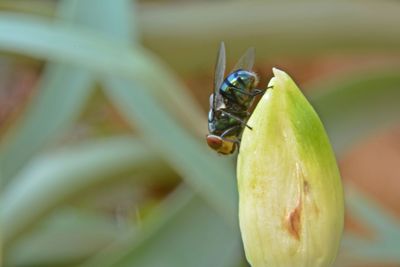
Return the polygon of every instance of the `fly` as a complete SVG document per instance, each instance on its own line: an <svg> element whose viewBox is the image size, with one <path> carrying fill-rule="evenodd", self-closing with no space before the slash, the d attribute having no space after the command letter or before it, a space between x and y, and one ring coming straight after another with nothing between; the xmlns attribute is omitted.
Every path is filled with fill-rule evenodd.
<svg viewBox="0 0 400 267"><path fill-rule="evenodd" d="M210 96L210 109L208 115L208 127L209 133L206 138L208 145L219 153L225 155L233 153L240 144L240 140L244 127L252 128L247 125L247 121L251 114L250 110L256 96L262 94L266 90L257 89L258 81L258 76L252 70L254 64L255 54L254 48L249 48L236 64L232 72L224 78L226 61L225 44L221 42L217 58L214 81L214 88L213 92Z"/></svg>

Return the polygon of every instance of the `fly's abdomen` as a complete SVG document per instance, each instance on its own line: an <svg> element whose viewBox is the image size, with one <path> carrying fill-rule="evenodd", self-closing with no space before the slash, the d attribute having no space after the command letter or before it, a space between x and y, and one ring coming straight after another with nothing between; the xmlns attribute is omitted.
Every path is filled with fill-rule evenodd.
<svg viewBox="0 0 400 267"><path fill-rule="evenodd" d="M234 133L241 132L241 128L242 122L240 122L246 119L244 114L242 113L238 113L232 112L232 116L226 114L220 111L213 112L211 109L209 113L208 128L210 133L219 135L224 133L226 131L233 128L237 128L237 131L231 131L229 132Z"/></svg>

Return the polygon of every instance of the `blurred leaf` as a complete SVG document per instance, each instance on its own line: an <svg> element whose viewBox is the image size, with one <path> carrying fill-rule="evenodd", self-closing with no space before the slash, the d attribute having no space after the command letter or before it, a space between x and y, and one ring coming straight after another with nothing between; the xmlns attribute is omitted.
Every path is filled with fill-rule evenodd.
<svg viewBox="0 0 400 267"><path fill-rule="evenodd" d="M392 26L400 23L399 13L400 7L395 1L324 1L307 0L301 1L199 1L188 3L184 5L172 5L167 2L156 5L149 3L140 3L140 11L132 24L138 25L138 31L143 38L143 42L152 50L157 52L160 57L180 71L193 73L199 70L211 70L214 63L219 42L223 40L228 44L228 52L236 59L247 47L255 46L258 60L274 60L278 58L302 55L314 55L324 53L355 53L375 51L387 52L392 51L399 51L400 43L400 33L398 28ZM246 16L246 20L237 20L246 14L252 14Z"/></svg>
<svg viewBox="0 0 400 267"><path fill-rule="evenodd" d="M105 79L106 90L133 125L139 124L146 141L162 154L185 178L189 183L221 209L228 204L228 214L235 214L234 204L235 200L233 182L228 179L233 177L232 168L223 160L212 157L179 125L177 117L183 120L198 133L205 132L205 120L194 100L190 98L181 85L157 59L140 47L130 48L126 40L116 41L115 37L125 38L126 29L117 30L110 41L104 35L79 26L71 26L58 22L31 17L1 13L0 18L0 49L16 52L60 62L66 62L101 73ZM261 48L261 55L291 51L295 53L337 50L358 50L362 47L369 50L398 49L399 38L397 33L398 7L391 3L361 3L336 3L314 3L307 5L300 4L274 3L271 7L261 8L264 4L249 8L247 3L235 4L244 8L232 11L243 13L247 10L255 11L247 24L226 11L226 4L208 5L206 9L194 9L200 16L180 11L173 16L153 16L157 13L141 13L154 24L142 23L143 28L157 31L159 40L152 39L145 33L145 41L154 45L155 49L179 62L187 69L212 65L203 63L215 52L213 45L221 38L227 37L235 53L240 48L256 42ZM159 225L161 230L153 229L147 243L146 238L137 244L136 250L143 253L143 258L134 251L122 257L121 265L136 259L141 264L157 264L157 259L150 251L155 248L167 251L162 255L172 264L179 260L170 240L179 236L179 246L191 252L191 242L199 239L185 239L180 234L187 234L185 221L200 214L211 214L212 210L202 208L204 204L186 204L197 209L187 213L184 208L178 209L188 216L182 217L179 212L168 218L183 228L175 228L166 221ZM331 135L337 149L342 153L351 143L377 127L377 123L390 123L396 121L394 117L385 118L384 113L393 108L394 100L387 106L374 102L374 96L381 97L387 93L391 100L398 96L396 91L383 88L380 95L375 95L378 84L370 88L371 95L364 99L362 89L355 93L348 89L342 93L354 95L353 100L343 106L348 107L365 101L371 105L357 107L360 113L356 117L364 112L370 116L363 118L363 131L358 131L356 123L347 123L337 132L333 131ZM349 112L341 112L342 104L338 99L334 110L328 108L324 111L324 102L331 98L341 99L340 86L325 96L316 96L315 101L327 126L344 123ZM197 244L199 249L205 248L209 254L222 248L206 242ZM165 18L181 23L175 28L164 22ZM377 117L369 110L370 106L382 108ZM100 29L113 32L119 25L108 28L106 22ZM218 220L206 219L212 225L218 229ZM348 140L342 133L355 130ZM194 224L201 228L203 218L199 218ZM181 39L171 34L170 29L180 34ZM257 30L261 30L262 34L253 37ZM204 13L211 19L204 21ZM115 75L111 79L102 74ZM70 169L61 171L67 172L75 167L72 163ZM194 257L192 262L197 262L196 255L190 254ZM218 189L226 190L220 196ZM51 205L59 203L56 197ZM352 28L361 29L355 34ZM164 50L155 47L162 44ZM206 262L203 266L215 266ZM255 27L263 23L266 27ZM116 76L128 78L124 81ZM83 172L75 179L82 178ZM96 167L93 163L90 172ZM168 206L167 212L174 209ZM166 113L163 107L169 108Z"/></svg>
<svg viewBox="0 0 400 267"><path fill-rule="evenodd" d="M216 213L206 206L202 200L195 196L183 186L171 194L158 209L154 210L145 223L138 237L131 236L117 243L117 248L105 252L87 263L84 267L132 266L151 267L168 267L201 266L230 267L241 260L239 235Z"/></svg>
<svg viewBox="0 0 400 267"><path fill-rule="evenodd" d="M369 239L350 234L346 234L343 244L343 251L351 251L349 258L350 257L365 264L373 262L380 263L384 262L389 263L399 263L400 261L399 247L400 233L400 225L397 218L392 215L383 207L357 190L355 186L351 184L347 184L346 191L348 209L357 219L372 230L373 238Z"/></svg>
<svg viewBox="0 0 400 267"><path fill-rule="evenodd" d="M363 222L364 225L371 227L379 233L381 237L386 238L396 238L400 237L400 226L397 221L396 218L387 211L385 211L385 208L366 196L356 189L356 186L352 184L347 184L346 191L346 196L348 200L347 207L353 215L357 216L359 220Z"/></svg>
<svg viewBox="0 0 400 267"><path fill-rule="evenodd" d="M9 10L19 12L23 12L41 15L45 15L49 16L53 14L54 12L55 6L55 2L53 1L42 1L20 0L16 1L10 0L4 0L0 1L0 10Z"/></svg>
<svg viewBox="0 0 400 267"><path fill-rule="evenodd" d="M4 233L5 246L10 247L19 236L33 227L44 214L85 189L112 179L117 175L132 173L147 173L150 178L152 174L163 174L164 178L169 171L168 167L153 155L149 150L134 139L125 137L119 137L79 145L73 148L62 150L37 159L24 169L21 173L7 188L3 195L1 215L3 229L7 229Z"/></svg>
<svg viewBox="0 0 400 267"><path fill-rule="evenodd" d="M162 227L156 234L141 244L141 246L136 248L133 253L128 255L113 266L130 266L153 267L182 267L189 266L194 267L213 266L217 267L222 266L229 267L241 257L240 248L240 240L236 232L223 221L219 215L215 213L200 200L193 201L182 211L169 222ZM156 250L157 254L153 254Z"/></svg>
<svg viewBox="0 0 400 267"><path fill-rule="evenodd" d="M33 233L26 235L24 239L16 243L15 247L11 250L6 259L6 266L52 266L69 264L81 261L86 258L95 253L117 239L122 237L127 229L118 228L110 219L74 210L67 209L58 211L38 227Z"/></svg>
<svg viewBox="0 0 400 267"><path fill-rule="evenodd" d="M372 70L349 74L344 77L337 77L330 82L325 80L320 82L311 91L316 93L310 95L310 99L325 125L336 153L342 154L350 149L350 147L376 131L380 131L393 125L400 122L400 73L392 68L385 70Z"/></svg>
<svg viewBox="0 0 400 267"><path fill-rule="evenodd" d="M195 107L196 106L190 106L190 101L176 101L178 100L182 100L182 94L178 92L177 94L174 88L176 84L171 79L168 75L162 74L166 72L160 71L154 71L150 71L146 74L143 70L143 64L137 64L139 58L143 58L140 53L134 54L136 56L132 58L132 53L123 45L115 45L111 42L107 43L107 40L105 41L106 45L105 47L110 48L110 50L105 50L106 53L99 53L103 55L108 56L108 59L114 64L108 64L105 62L99 62L99 57L95 56L92 56L93 61L90 63L95 69L102 68L106 65L106 69L112 73L116 73L115 69L119 70L123 70L123 74L128 75L137 80L142 81L146 81L146 80L151 82L149 88L153 88L152 93L159 91L162 92L163 97L165 95L171 94L173 100L167 105L171 107L177 103L182 106L187 107L188 103L190 108L182 109L182 113L186 115L190 114ZM211 194L215 194L214 198L221 199L225 201L221 203L213 203L217 205L224 210L222 211L225 212L225 205L232 207L235 206L235 202L231 202L231 199L234 199L233 188L228 187L224 184L221 184L221 186L213 188L214 187L210 186L211 190ZM76 54L76 59L79 64L83 66L87 65L87 55L93 54L92 50L100 46L98 45L103 39L99 38L100 42L90 42L90 45L84 46L86 45L77 45L72 50L69 46L68 48L73 55ZM212 169L208 172L214 172L214 177L220 178L222 172L222 177L230 179L235 176L229 177L220 170L220 164L214 161L212 162L210 157L207 161L211 162L217 167ZM173 147L173 151L176 155L177 151L180 155L180 159L184 154L176 150L177 147L181 147L182 143L179 139L174 139L175 144L169 144L168 146L169 148ZM232 197L227 198L222 195L224 197L217 196L221 193L215 188L231 188L225 192L232 192ZM199 167L195 167L196 174L196 179L199 179L200 184L203 183L200 179L202 179L208 175L198 171L202 170ZM81 38L88 40L87 36L90 36L90 34L83 34L76 39L72 39L72 43L80 42ZM55 57L63 56L65 60L70 60L72 54L67 55L69 53L63 53L66 51L60 50L64 52ZM196 120L196 116L188 116L190 119L193 126L195 124L198 129L198 125ZM82 47L87 49L82 54L76 53L76 47ZM128 51L126 56L119 57L115 57L115 52L116 50L118 55L122 51ZM233 218L234 214L234 210L231 208L227 208L227 214ZM158 104L153 104L159 113L164 114L164 110L160 108ZM174 159L173 155L163 155L174 160L176 166L178 163L176 159ZM150 79L144 76L150 77L149 74L154 75L154 73L157 73L157 79L150 78ZM205 170L209 169L209 165L202 163L204 164L199 165ZM184 166L180 163L180 169L184 169L188 173L189 168ZM181 129L178 124L178 131L179 135L182 135L183 131ZM48 47L40 53L46 54L49 52ZM161 136L161 139L159 138L150 140L163 140L166 133L163 133L164 136ZM26 47L31 48L36 47L29 43ZM159 134L162 134L159 130L152 126L153 132L155 128ZM59 35L60 31L57 27L55 33ZM186 140L189 136L188 134L184 134ZM192 150L192 154L196 155L195 150ZM133 70L138 70L139 74L132 71ZM165 88L165 90L161 91L158 89L161 88ZM165 115L161 115L161 119L163 119ZM28 24L24 26L30 26L33 24ZM124 61L121 61L120 58L124 58ZM129 62L129 65L125 63L120 62ZM155 103L152 99L150 103ZM175 126L175 124L173 124L168 127ZM193 141L189 139L190 143L193 143ZM146 106L152 108L152 105ZM193 162L190 167L193 168ZM146 119L147 123L151 122ZM201 160L204 162L205 157ZM140 109L140 113L144 111ZM202 148L203 152L206 149ZM231 184L233 186L233 179ZM186 243L184 246L188 247ZM173 88L170 91L169 88ZM144 107L142 105L138 107ZM148 110L152 112L152 109ZM61 42L64 43L69 43L67 42ZM136 64L136 69L134 68ZM146 96L150 98L147 94ZM201 191L204 193L204 190ZM200 114L199 112L196 114ZM124 55L123 53L120 54ZM117 66L117 68L114 67ZM146 83L149 84L149 82ZM176 87L179 88L179 86ZM171 121L171 119L168 120ZM182 131L182 133L179 132Z"/></svg>
<svg viewBox="0 0 400 267"><path fill-rule="evenodd" d="M163 205L163 218L158 216L155 225L145 221L143 226L150 230L142 231L143 238L139 241L134 238L126 240L127 249L125 250L101 254L98 260L91 261L91 266L117 266L121 265L138 266L196 266L197 263L201 266L231 266L233 256L239 244L237 229L231 228L213 211L197 198L193 199L192 193L188 194L186 189L169 197L168 205ZM163 110L149 92L140 88L134 83L120 79L111 78L104 80L106 92L132 124L139 127L147 141L156 151L160 151L166 160L172 163L175 167L192 186L223 213L230 217L236 213L230 207L235 206L235 202L225 200L235 199L233 193L231 198L229 194L234 192L234 189L226 185L233 185L232 175L227 181L232 183L222 183L224 174L215 170L222 169L217 164L215 168L208 168L215 171L205 171L212 162L198 151L204 151L173 118L173 114L169 114L167 110ZM222 229L226 229L223 235L210 245L211 236L216 237L220 234ZM201 260L193 261L195 251L201 251ZM176 210L184 204L190 205L190 209ZM168 242L172 237L175 241L174 247ZM179 100L180 96L174 95L175 99ZM181 199L191 198L190 202ZM157 258L154 257L154 251L157 251ZM107 19L99 23L107 23ZM99 17L93 17L94 22ZM194 222L201 222L198 226ZM113 14L106 18L111 19ZM231 172L227 171L226 177ZM213 214L212 218L207 214ZM201 218L197 218L199 213Z"/></svg>
<svg viewBox="0 0 400 267"><path fill-rule="evenodd" d="M193 2L183 5L173 5L165 3L157 5L142 5L138 20L145 44L177 69L183 72L195 72L200 69L210 69L214 62L218 44L223 40L227 44L229 55L234 55L235 59L248 47L252 46L256 48L258 60L273 60L302 55L315 55L323 53L356 53L378 51L385 53L389 51L398 52L400 47L400 29L392 25L400 25L400 5L395 1L305 1L201 1Z"/></svg>
<svg viewBox="0 0 400 267"><path fill-rule="evenodd" d="M74 119L79 115L91 92L92 83L91 77L87 71L81 70L58 64L49 64L46 69L37 93L22 118L20 123L12 130L7 140L2 145L0 155L0 161L2 165L3 177L8 182L30 158L35 153L48 143L52 141L70 126Z"/></svg>
<svg viewBox="0 0 400 267"><path fill-rule="evenodd" d="M24 117L20 127L14 130L16 136L12 138L10 143L7 143L0 156L0 160L4 166L4 176L9 180L18 170L31 156L48 142L55 139L58 135L64 131L74 118L78 116L90 93L93 85L93 81L91 76L87 70L81 70L68 66L49 64L46 69L47 71L44 76L43 83L35 100L31 105L30 109L26 113L30 116ZM73 8L77 4L73 1L64 1L65 5L60 8L58 13L65 18L71 17L75 14ZM78 16L80 20L86 19L86 16ZM108 8L115 7L116 2ZM92 14L96 9L91 8ZM127 26L125 31L128 31ZM80 2L85 3L85 1Z"/></svg>
<svg viewBox="0 0 400 267"><path fill-rule="evenodd" d="M224 247L223 251L220 246L209 246L210 238L204 238L204 235L213 234L213 229L220 233L220 227L227 228L216 213L214 218L207 225L207 217L203 212L211 212L210 208L204 206L200 200L196 200L201 206L195 205L191 207L189 214L183 211L176 213L174 217L167 216L167 218L171 218L171 222L165 222L166 218L160 219L158 216L157 223L162 229L147 232L152 238L139 242L137 246L133 246L135 239L128 241L128 246L127 255L112 254L111 258L116 260L108 266L122 265L137 266L188 266L180 262L185 261L194 266L192 251L202 251L201 257L202 261L196 261L202 266L218 266L227 260L232 263L232 250L225 245L232 244L231 239L238 237L237 232L230 228L227 231L231 234L222 235L226 238L218 238ZM122 99L126 98L127 106L138 107L135 108L141 119L132 122L135 126L139 122L140 128L144 133L150 143L157 149L165 143L171 144L175 149L183 145L184 138L171 139L175 133L180 134L184 132L178 124L174 125L176 130L171 130L168 124L171 120L166 112L158 107L157 103L153 100L149 94L144 97L140 97L140 92L131 91L132 83L109 79L107 86L115 86L125 91L124 95L120 93L119 96L122 97L116 106L120 108ZM196 233L193 231L197 226L190 222L195 219L199 211L202 215L202 222L199 230L204 231L200 235L200 240L193 238L187 238ZM206 178L203 173L201 177L185 172L183 177L191 177L196 178L192 182L200 182ZM105 263L109 260L110 254L106 254L102 259L92 266L107 266ZM192 161L189 156L188 160L178 163L177 170L182 172L183 166L189 164L193 165ZM174 158L173 150L167 148L165 156L167 160ZM180 149L177 155L187 157L190 155ZM168 240L173 237L176 242L174 246L170 246ZM163 212L171 212L176 209L172 207L166 207ZM197 190L202 190L204 183L196 186ZM132 117L132 112L127 115L128 119ZM225 203L219 199L218 201L230 206L230 203ZM238 248L238 242L235 242L234 248ZM154 140L164 140L161 142L154 143ZM154 251L157 251L157 258L154 257ZM220 255L222 250L227 256ZM148 101L155 106L147 105ZM175 163L181 159L174 159ZM149 133L156 132L155 136ZM218 188L215 194L218 195ZM194 248L199 245L199 249ZM216 254L220 257L215 258ZM171 140L165 140L166 137ZM165 239L161 236L167 236ZM146 109L148 112L143 113ZM156 116L152 115L156 112Z"/></svg>
<svg viewBox="0 0 400 267"><path fill-rule="evenodd" d="M190 185L208 201L230 221L236 225L236 193L233 168L228 165L226 160L221 159L217 160L216 156L205 145L200 143L183 130L176 120L164 110L160 108L158 104L147 91L125 80L110 78L105 81L105 88L107 93L111 99L131 123L135 125L139 125L144 137L149 145L153 147L156 151L160 152L164 159L172 165L181 175L189 185Z"/></svg>
<svg viewBox="0 0 400 267"><path fill-rule="evenodd" d="M120 70L125 74L130 74L137 84L144 84L153 93L167 97L169 92L171 101L170 106L179 103L183 113L198 127L200 114L193 106L187 108L187 103L182 99L180 94L174 94L179 85L175 88L176 82L158 65L148 60L148 55L142 56L143 51L130 50L125 46L102 38L89 32L84 33L79 29L60 25L58 27L26 17L19 16L3 15L3 21L0 17L0 45L7 44L6 40L11 41L19 41L12 47L20 47L25 51L34 52L35 48L40 48L40 53L54 59L77 60L83 67L89 65L94 68L116 74L115 70ZM222 163L215 161L210 152L206 152L205 146L199 144L187 133L181 130L180 126L160 108L160 103L155 103L148 93L139 88L134 91L129 90L131 83L124 83L123 87L119 85L119 91L115 90L119 97L124 110L134 108L136 115L147 111L146 115L155 116L154 119L145 117L135 118L151 127L151 135L145 130L145 136L151 136L150 141L155 140L166 140L161 142L162 146L166 146L169 154L165 154L166 150L162 147L163 155L169 160L174 161L174 166L182 170L191 177L197 177L191 181L191 185L200 185L197 189L208 197L212 196L211 200L220 211L226 213L230 221L234 218L236 203L231 200L235 200L233 173L224 171L231 168L226 165L225 170L220 167ZM57 42L40 42L41 38L58 40ZM138 94L144 94L142 101L147 101L146 107L139 100ZM37 36L25 38L26 34L21 33L26 31ZM7 32L11 32L15 34L3 34L2 27L7 28ZM160 133L160 128L171 130ZM204 151L200 157L196 151ZM52 43L57 43L58 46L50 45ZM157 72L157 80L153 77ZM129 112L130 120L133 113ZM179 146L182 151L176 151ZM183 160L179 162L176 157ZM75 46L69 46L72 42ZM101 60L106 58L106 62ZM167 128L162 127L161 123Z"/></svg>
<svg viewBox="0 0 400 267"><path fill-rule="evenodd" d="M120 41L128 43L133 41L137 34L134 30L134 24L132 20L132 15L134 12L134 6L131 0L116 0L112 1L104 0L65 0L60 2L58 7L60 16L64 21L69 21L70 23L95 29L100 32L104 32Z"/></svg>
<svg viewBox="0 0 400 267"><path fill-rule="evenodd" d="M0 49L20 53L25 53L31 56L64 63L71 63L84 68L88 68L94 71L118 76L122 76L135 81L151 91L159 100L165 106L170 110L187 125L197 133L206 133L206 124L197 123L205 119L198 105L184 88L183 84L177 80L174 74L156 57L143 48L136 46L132 49L131 45L123 41L104 37L104 35L94 32L83 26L77 27L60 22L56 22L46 19L25 15L18 15L1 11L0 16Z"/></svg>

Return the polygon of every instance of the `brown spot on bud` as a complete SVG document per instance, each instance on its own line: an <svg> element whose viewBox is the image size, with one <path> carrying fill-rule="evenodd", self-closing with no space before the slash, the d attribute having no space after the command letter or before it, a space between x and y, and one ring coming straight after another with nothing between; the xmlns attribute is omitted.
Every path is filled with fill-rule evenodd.
<svg viewBox="0 0 400 267"><path fill-rule="evenodd" d="M318 207L311 191L311 187L309 183L305 180L303 182L303 190L305 199L305 203L309 203L308 204L312 209L312 210L316 216L318 216L320 212L319 208Z"/></svg>
<svg viewBox="0 0 400 267"><path fill-rule="evenodd" d="M304 179L304 175L300 166L300 165L296 164L296 175L298 179L299 183L298 184L298 195L297 204L295 208L289 213L286 219L286 227L290 235L294 237L295 239L300 240L301 222L301 216L303 200L303 194L306 195L309 188L308 182Z"/></svg>
<svg viewBox="0 0 400 267"><path fill-rule="evenodd" d="M287 220L287 229L288 231L295 239L300 240L301 220L300 222L301 216L301 209L300 202L295 209L289 213Z"/></svg>
<svg viewBox="0 0 400 267"><path fill-rule="evenodd" d="M310 191L310 187L309 183L305 180L303 182L303 191L306 196Z"/></svg>

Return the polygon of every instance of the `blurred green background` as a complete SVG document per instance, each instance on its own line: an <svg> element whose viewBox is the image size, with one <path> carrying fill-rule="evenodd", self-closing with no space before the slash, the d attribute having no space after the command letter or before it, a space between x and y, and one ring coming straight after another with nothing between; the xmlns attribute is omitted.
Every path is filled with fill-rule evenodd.
<svg viewBox="0 0 400 267"><path fill-rule="evenodd" d="M208 98L211 91L215 58L220 41L226 41L228 70L248 46L255 46L257 53L256 70L264 86L271 76L271 67L276 66L288 72L297 82L318 112L326 127L339 161L346 192L346 229L336 266L400 266L400 248L400 4L396 1L142 1L115 0L12 1L0 0L0 121L1 229L3 266L70 266L99 267L122 266L157 267L248 267L243 254L237 220L237 198L235 172L235 157L216 156L206 145Z"/></svg>

